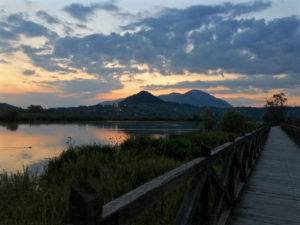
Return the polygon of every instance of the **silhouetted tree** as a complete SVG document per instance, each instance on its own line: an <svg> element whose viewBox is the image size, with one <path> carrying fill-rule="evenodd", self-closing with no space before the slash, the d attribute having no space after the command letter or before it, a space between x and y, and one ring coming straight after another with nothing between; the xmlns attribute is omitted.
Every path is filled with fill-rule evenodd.
<svg viewBox="0 0 300 225"><path fill-rule="evenodd" d="M18 110L10 110L6 113L6 117L5 115L7 122L13 122L17 121L19 117L19 113Z"/></svg>
<svg viewBox="0 0 300 225"><path fill-rule="evenodd" d="M30 105L29 107L28 105L27 111L34 113L38 113L43 112L43 110L42 106L38 105Z"/></svg>
<svg viewBox="0 0 300 225"><path fill-rule="evenodd" d="M266 102L265 107L266 111L263 117L264 121L268 122L277 121L284 121L285 119L285 112L287 108L287 99L284 93L277 93L279 94L274 94L271 99L266 100Z"/></svg>
<svg viewBox="0 0 300 225"><path fill-rule="evenodd" d="M222 130L229 132L243 132L247 126L247 120L245 116L234 110L227 110L223 115L220 121L220 125Z"/></svg>
<svg viewBox="0 0 300 225"><path fill-rule="evenodd" d="M207 108L203 110L202 110L200 114L200 118L202 122L205 129L208 130L213 128L216 124L216 120L214 112L211 108Z"/></svg>

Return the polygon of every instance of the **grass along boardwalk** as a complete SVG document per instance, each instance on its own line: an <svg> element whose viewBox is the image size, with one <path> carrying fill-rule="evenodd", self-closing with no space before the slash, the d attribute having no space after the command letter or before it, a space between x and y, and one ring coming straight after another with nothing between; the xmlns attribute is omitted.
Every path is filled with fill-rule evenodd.
<svg viewBox="0 0 300 225"><path fill-rule="evenodd" d="M300 225L300 149L283 131L280 127L272 127L270 131L266 144L247 184L240 199L235 208L228 224L233 225Z"/></svg>

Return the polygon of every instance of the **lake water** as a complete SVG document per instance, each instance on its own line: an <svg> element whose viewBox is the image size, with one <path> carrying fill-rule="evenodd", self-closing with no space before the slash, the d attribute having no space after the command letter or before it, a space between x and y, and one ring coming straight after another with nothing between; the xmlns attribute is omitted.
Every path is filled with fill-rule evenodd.
<svg viewBox="0 0 300 225"><path fill-rule="evenodd" d="M47 163L48 159L59 155L67 146L67 142L71 142L76 145L89 144L97 143L98 144L108 144L112 145L119 144L132 135L150 135L154 137L162 137L172 133L181 133L195 130L200 128L200 124L195 122L157 122L153 121L149 122L140 121L136 122L128 121L120 122L103 122L83 123L61 124L37 124L33 125L25 124L4 124L0 125L0 171L5 170L11 172L15 172L22 169L25 165L34 170L40 170Z"/></svg>

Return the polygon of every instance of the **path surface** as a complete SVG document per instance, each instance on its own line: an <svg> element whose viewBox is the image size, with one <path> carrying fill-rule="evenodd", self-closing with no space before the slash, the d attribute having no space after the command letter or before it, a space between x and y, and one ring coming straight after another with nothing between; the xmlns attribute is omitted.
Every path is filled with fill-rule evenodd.
<svg viewBox="0 0 300 225"><path fill-rule="evenodd" d="M252 173L240 199L235 208L228 224L233 225L300 225L300 149L283 131L280 127L272 127L264 149Z"/></svg>

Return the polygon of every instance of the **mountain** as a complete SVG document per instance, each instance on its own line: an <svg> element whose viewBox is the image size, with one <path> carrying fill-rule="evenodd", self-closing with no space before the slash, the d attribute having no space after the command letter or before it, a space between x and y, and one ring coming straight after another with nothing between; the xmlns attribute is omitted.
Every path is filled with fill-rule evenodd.
<svg viewBox="0 0 300 225"><path fill-rule="evenodd" d="M128 97L115 106L119 113L119 115L126 116L130 118L145 119L153 118L162 119L167 119L188 118L192 118L196 115L200 115L201 108L194 106L186 104L182 104L171 102L167 102L155 96L150 93L145 91L142 91L134 95Z"/></svg>
<svg viewBox="0 0 300 225"><path fill-rule="evenodd" d="M145 104L166 104L166 102L159 98L146 91L142 91L134 95L128 97L124 100L119 103L119 105L136 105Z"/></svg>
<svg viewBox="0 0 300 225"><path fill-rule="evenodd" d="M124 100L124 98L120 99L119 99L108 101L104 101L98 104L103 105L110 105L117 104Z"/></svg>
<svg viewBox="0 0 300 225"><path fill-rule="evenodd" d="M165 101L172 102L187 104L188 104L200 107L213 107L224 108L228 108L232 107L229 103L221 99L216 98L213 96L205 92L198 90L192 90L184 94L176 93L172 93L167 95L163 95L157 96L160 98Z"/></svg>
<svg viewBox="0 0 300 225"><path fill-rule="evenodd" d="M9 104L5 103L0 103L0 111L7 111L14 110L18 110L19 108Z"/></svg>
<svg viewBox="0 0 300 225"><path fill-rule="evenodd" d="M110 101L105 101L98 104L105 105L111 105L120 103L128 100L130 102L124 103L127 104L131 102L130 104L139 102L142 103L163 103L159 101L158 102L158 98L164 101L168 102L172 102L184 104L189 104L194 106L203 107L229 108L233 107L227 102L221 99L216 98L213 96L209 94L199 90L192 90L184 94L176 93L175 92L167 95L154 96L148 92L144 91L142 91L139 93L132 96L130 96L125 99L118 99ZM154 97L156 97L156 100L154 100Z"/></svg>

